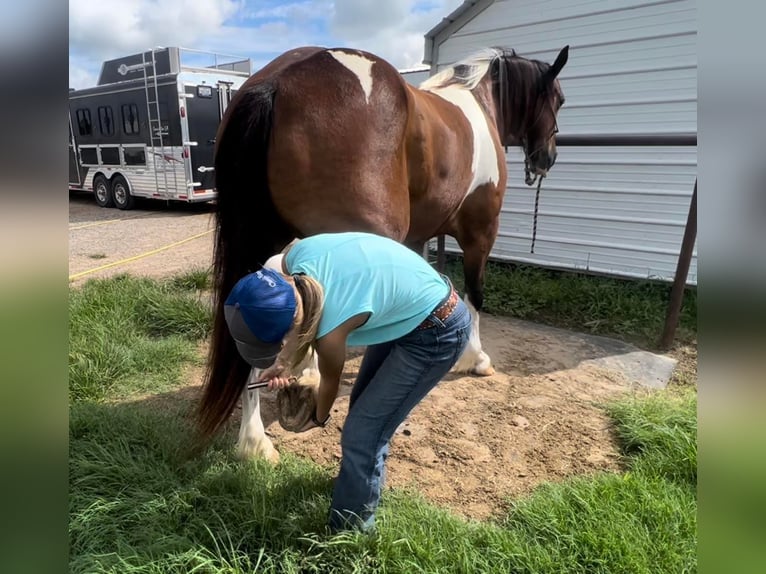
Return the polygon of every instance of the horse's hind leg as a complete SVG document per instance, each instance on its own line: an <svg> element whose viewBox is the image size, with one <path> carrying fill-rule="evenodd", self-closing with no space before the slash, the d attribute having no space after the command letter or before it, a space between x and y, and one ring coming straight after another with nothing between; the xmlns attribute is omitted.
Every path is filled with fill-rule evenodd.
<svg viewBox="0 0 766 574"><path fill-rule="evenodd" d="M463 222L470 225L459 225L456 238L463 252L464 273L466 294L465 300L472 317L472 327L469 342L464 353L453 369L458 372L469 372L482 376L488 376L495 373L490 358L482 348L479 326L480 320L479 313L483 306L484 274L487 260L497 234L498 222L497 218L485 225L477 225L478 221L470 216L462 216Z"/></svg>
<svg viewBox="0 0 766 574"><path fill-rule="evenodd" d="M258 389L250 390L245 388L241 394L242 416L238 441L236 450L239 457L244 459L253 458L264 458L274 463L279 462L279 453L274 447L272 442L266 435L260 411L260 395ZM284 252L287 248L283 252L270 257L264 265L264 267L280 271ZM253 368L248 382L256 380L261 371ZM294 239L288 246L292 245L295 241Z"/></svg>
<svg viewBox="0 0 766 574"><path fill-rule="evenodd" d="M275 464L279 461L279 453L274 447L272 441L265 433L260 411L260 397L258 388L250 391L246 387L241 396L242 408L242 416L237 449L238 456L243 459L256 458L264 458ZM262 371L253 368L249 381L256 380Z"/></svg>

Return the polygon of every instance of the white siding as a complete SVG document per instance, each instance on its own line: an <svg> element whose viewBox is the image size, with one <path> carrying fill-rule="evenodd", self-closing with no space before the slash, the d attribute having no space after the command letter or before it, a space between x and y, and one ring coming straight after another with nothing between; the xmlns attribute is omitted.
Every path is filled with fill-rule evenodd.
<svg viewBox="0 0 766 574"><path fill-rule="evenodd" d="M564 45L570 44L569 60L560 77L567 101L558 118L561 135L697 133L696 1L692 0L497 0L438 46L436 66L440 69L483 47L501 45L514 48L520 55L551 62ZM556 165L544 181L540 197L535 254L530 253L535 190L523 183L523 158L519 149L508 150L509 178L499 235L491 257L554 267L583 269L631 277L673 278L697 170L696 147L659 148L655 147L561 147ZM688 283L697 284L696 252L689 271ZM458 250L455 242L447 239L448 250Z"/></svg>

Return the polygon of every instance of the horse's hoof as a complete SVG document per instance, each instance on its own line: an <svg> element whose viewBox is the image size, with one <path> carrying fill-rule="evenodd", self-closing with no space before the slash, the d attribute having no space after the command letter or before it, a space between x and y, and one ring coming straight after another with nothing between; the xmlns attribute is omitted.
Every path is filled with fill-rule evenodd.
<svg viewBox="0 0 766 574"><path fill-rule="evenodd" d="M472 370L472 374L478 376L491 376L495 374L496 370L490 366L491 367L481 368L476 367Z"/></svg>
<svg viewBox="0 0 766 574"><path fill-rule="evenodd" d="M489 376L494 375L496 371L491 365L491 361L488 355L482 351L480 355L478 360L474 366L471 372L475 375L480 376Z"/></svg>
<svg viewBox="0 0 766 574"><path fill-rule="evenodd" d="M312 384L310 380L307 384L297 382L283 388L279 389L277 396L278 420L281 427L287 431L298 432L309 423L316 409L316 403L318 384Z"/></svg>
<svg viewBox="0 0 766 574"><path fill-rule="evenodd" d="M236 454L238 459L245 461L261 458L266 460L275 465L279 463L280 457L279 453L275 448L270 440L266 439L257 443L251 440L246 440L237 444Z"/></svg>
<svg viewBox="0 0 766 574"><path fill-rule="evenodd" d="M264 455L264 458L269 462L274 465L278 464L280 460L280 456L278 451L274 448L272 446L270 453L266 455Z"/></svg>

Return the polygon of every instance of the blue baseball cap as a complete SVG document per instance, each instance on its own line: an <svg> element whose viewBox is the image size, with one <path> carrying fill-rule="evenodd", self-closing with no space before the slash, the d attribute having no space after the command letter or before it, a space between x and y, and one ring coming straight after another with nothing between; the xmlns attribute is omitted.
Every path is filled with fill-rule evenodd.
<svg viewBox="0 0 766 574"><path fill-rule="evenodd" d="M293 287L275 270L263 268L240 279L230 293L224 304L224 314L230 332L235 341L240 354L251 366L261 369L268 368L274 362L282 347L282 341L292 326L296 308L296 301Z"/></svg>

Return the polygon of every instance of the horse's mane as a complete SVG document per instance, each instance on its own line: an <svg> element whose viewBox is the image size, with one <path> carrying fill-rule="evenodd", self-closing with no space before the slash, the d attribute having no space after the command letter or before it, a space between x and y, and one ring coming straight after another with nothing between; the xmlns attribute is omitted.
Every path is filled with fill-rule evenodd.
<svg viewBox="0 0 766 574"><path fill-rule="evenodd" d="M480 49L427 79L418 86L423 89L430 89L441 88L451 85L457 85L469 90L473 90L491 69L494 76L499 68L496 64L503 63L509 82L520 88L527 88L537 81L549 66L548 64L537 60L532 60L521 57L512 48L496 47Z"/></svg>
<svg viewBox="0 0 766 574"><path fill-rule="evenodd" d="M514 125L506 126L506 130L518 130L524 115L520 112L534 113L532 108L536 103L540 94L540 79L549 68L550 64L537 60L529 59L519 56L513 49L501 47L493 47L480 50L448 67L421 83L419 87L425 90L431 90L455 86L468 90L473 90L489 72L492 81L494 94L500 106L500 120L503 124L506 118L512 119Z"/></svg>
<svg viewBox="0 0 766 574"><path fill-rule="evenodd" d="M426 89L440 88L449 85L458 85L470 90L475 88L488 71L492 62L497 59L504 56L506 50L498 48L486 48L476 52L448 67L421 83L419 88ZM511 56L515 56L515 51L509 50Z"/></svg>

